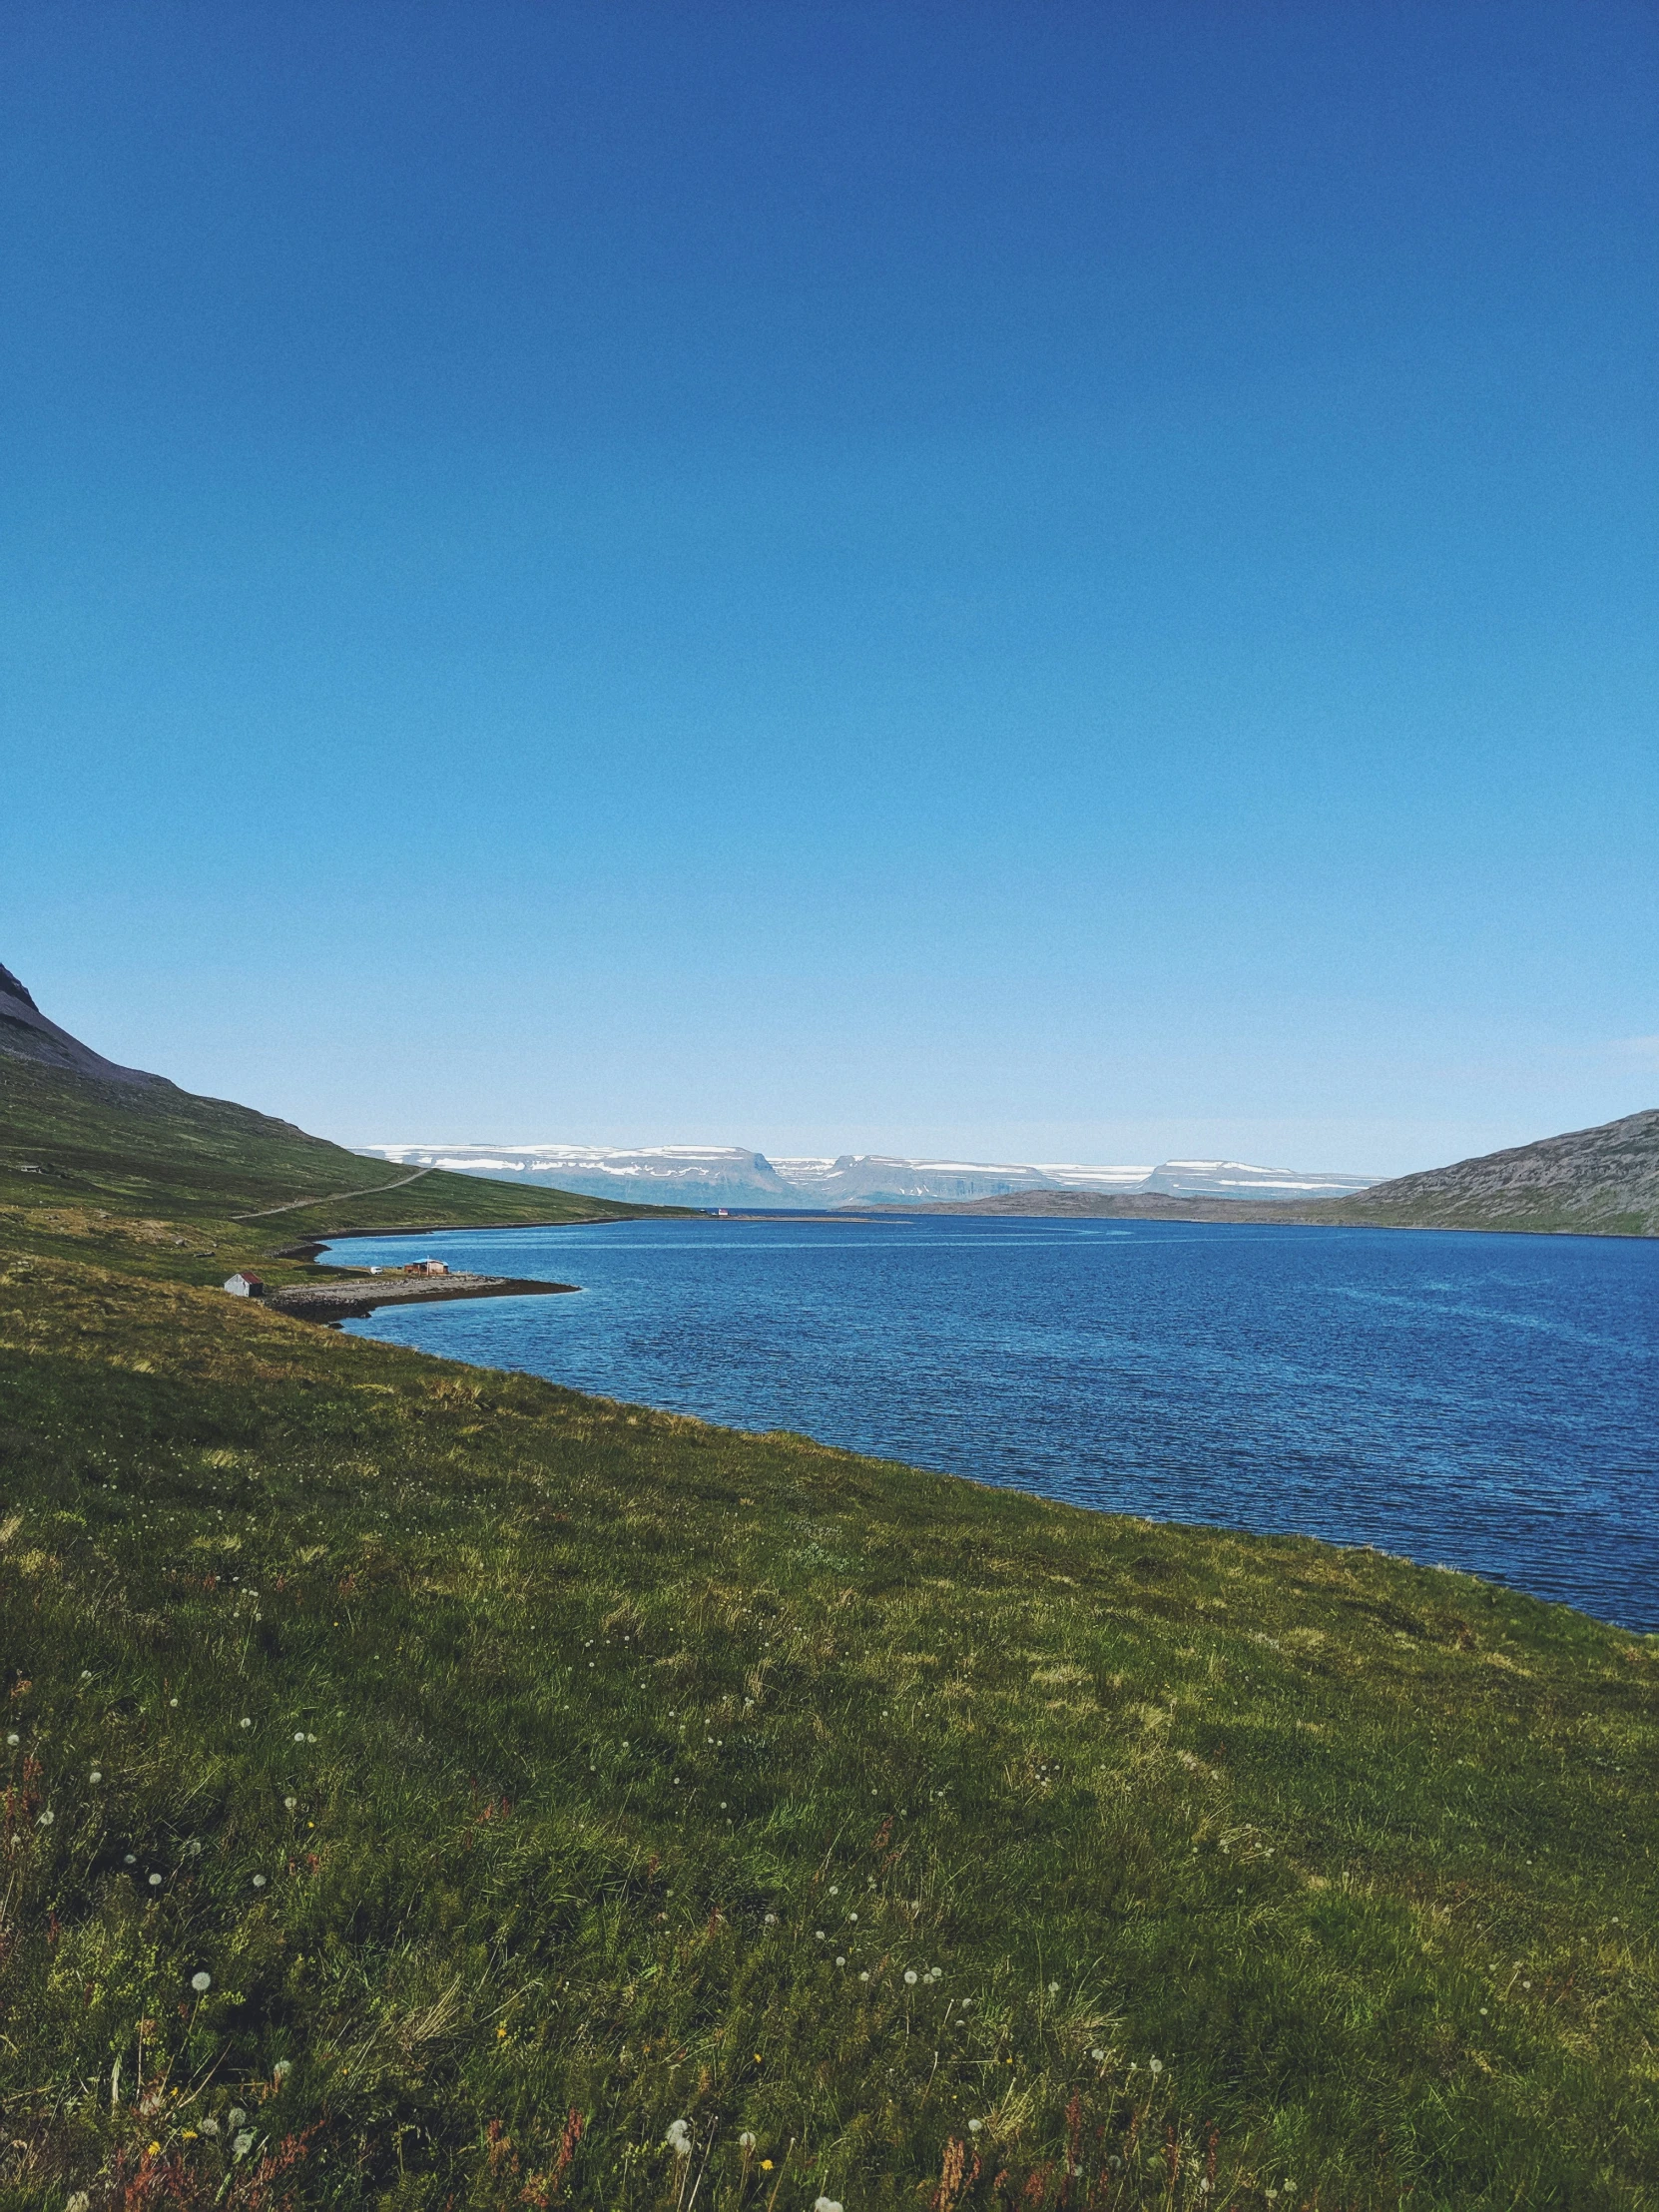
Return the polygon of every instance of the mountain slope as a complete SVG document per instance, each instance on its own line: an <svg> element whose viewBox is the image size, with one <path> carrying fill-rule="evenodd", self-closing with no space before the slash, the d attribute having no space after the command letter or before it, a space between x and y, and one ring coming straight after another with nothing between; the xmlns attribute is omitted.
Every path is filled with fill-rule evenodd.
<svg viewBox="0 0 1659 2212"><path fill-rule="evenodd" d="M71 1225L96 1216L161 1217L201 1232L204 1282L233 1264L271 1260L285 1242L349 1228L476 1227L626 1218L643 1210L626 1204L436 1172L395 1191L375 1189L396 1179L396 1172L273 1117L234 1103L190 1094L160 1076L118 1067L48 1020L13 974L0 968L0 1207L55 1214ZM315 1200L266 1221L238 1219L269 1207Z"/></svg>
<svg viewBox="0 0 1659 2212"><path fill-rule="evenodd" d="M1136 1218L1226 1223L1444 1228L1475 1230L1637 1236L1659 1236L1659 1110L1648 1110L1605 1124L1376 1185L1352 1196L1293 1204L1141 1192L1114 1195L1061 1190L1016 1193L937 1209L946 1212L1054 1218Z"/></svg>
<svg viewBox="0 0 1659 2212"><path fill-rule="evenodd" d="M42 1014L28 988L7 968L0 963L0 1053L124 1086L151 1086L163 1079L113 1062L96 1053Z"/></svg>
<svg viewBox="0 0 1659 2212"><path fill-rule="evenodd" d="M1406 1226L1434 1226L1635 1235L1659 1235L1659 1110L1645 1110L1611 1122L1380 1184L1354 1199L1308 1210L1311 1215Z"/></svg>

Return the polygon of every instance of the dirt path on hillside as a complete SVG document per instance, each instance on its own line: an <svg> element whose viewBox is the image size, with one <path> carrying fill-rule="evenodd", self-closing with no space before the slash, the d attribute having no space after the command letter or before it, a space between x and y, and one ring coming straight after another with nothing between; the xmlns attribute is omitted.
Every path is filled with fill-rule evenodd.
<svg viewBox="0 0 1659 2212"><path fill-rule="evenodd" d="M303 1198L234 1217L237 1222L252 1221L317 1205L334 1203L404 1187L435 1171L428 1165L382 1185L346 1192Z"/></svg>

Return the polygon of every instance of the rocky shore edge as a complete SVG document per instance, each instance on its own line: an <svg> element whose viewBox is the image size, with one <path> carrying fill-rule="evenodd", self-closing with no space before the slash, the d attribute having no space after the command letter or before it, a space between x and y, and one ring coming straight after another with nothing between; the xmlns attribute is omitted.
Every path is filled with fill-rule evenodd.
<svg viewBox="0 0 1659 2212"><path fill-rule="evenodd" d="M441 1278L361 1277L343 1281L285 1286L270 1291L262 1301L270 1309L302 1319L333 1325L348 1319L362 1318L382 1306L497 1297L554 1295L576 1292L578 1286L541 1280L498 1278L472 1274L456 1274Z"/></svg>

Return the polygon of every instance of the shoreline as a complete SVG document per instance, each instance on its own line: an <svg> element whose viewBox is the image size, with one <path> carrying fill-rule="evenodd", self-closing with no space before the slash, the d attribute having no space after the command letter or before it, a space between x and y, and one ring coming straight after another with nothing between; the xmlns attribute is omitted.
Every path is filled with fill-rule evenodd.
<svg viewBox="0 0 1659 2212"><path fill-rule="evenodd" d="M458 1275L447 1278L354 1277L347 1280L278 1287L257 1302L270 1310L332 1327L347 1319L362 1318L381 1307L446 1302L469 1299L576 1294L580 1286L542 1280Z"/></svg>

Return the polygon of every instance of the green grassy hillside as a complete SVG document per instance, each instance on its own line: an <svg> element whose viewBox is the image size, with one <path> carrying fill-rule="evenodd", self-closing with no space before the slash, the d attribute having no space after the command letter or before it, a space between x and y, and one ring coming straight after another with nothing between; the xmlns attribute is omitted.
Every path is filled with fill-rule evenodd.
<svg viewBox="0 0 1659 2212"><path fill-rule="evenodd" d="M0 2205L404 2206L782 2207L910 2205L1648 2206L1659 2170L1654 2038L1659 1645L1470 1580L1371 1555L1095 1516L775 1437L747 1437L327 1334L201 1289L32 1249L12 1217L0 1291L0 1666L8 1707ZM108 1229L84 1248L125 1260Z"/></svg>
<svg viewBox="0 0 1659 2212"><path fill-rule="evenodd" d="M648 1209L436 1171L388 1190L402 1173L237 1104L198 1097L156 1078L139 1088L105 1082L0 1052L0 1206L68 1256L96 1232L119 1237L124 1265L206 1283L252 1263L275 1282L307 1272L276 1257L299 1241L350 1228L513 1226L552 1221L599 1221L637 1216Z"/></svg>
<svg viewBox="0 0 1659 2212"><path fill-rule="evenodd" d="M6 1705L0 1911L0 2212L569 2206L612 2212L810 2212L811 2207L1320 2208L1648 2207L1659 2189L1658 1911L1659 1644L1458 1576L1364 1553L1099 1516L839 1453L789 1435L745 1436L329 1334L203 1287L310 1219L233 1215L349 1184L367 1164L257 1116L169 1092L144 1121L110 1098L6 1069L0 1220L0 1680ZM432 1177L444 1206L549 1213L548 1194ZM407 1218L424 1183L376 1200Z"/></svg>

